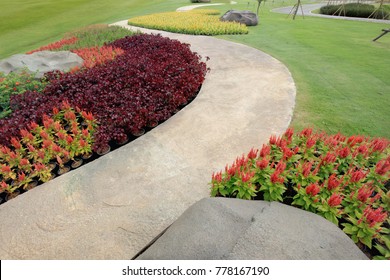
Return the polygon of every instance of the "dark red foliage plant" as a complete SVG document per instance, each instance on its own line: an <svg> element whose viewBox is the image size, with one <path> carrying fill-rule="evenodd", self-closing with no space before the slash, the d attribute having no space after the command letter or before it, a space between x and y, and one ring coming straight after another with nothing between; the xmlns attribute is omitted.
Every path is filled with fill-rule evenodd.
<svg viewBox="0 0 390 280"><path fill-rule="evenodd" d="M108 45L113 47L122 49L124 53L100 65L73 73L52 73L46 76L51 81L42 93L27 92L23 95L13 96L10 103L13 113L7 118L0 120L0 144L7 145L12 137L16 137L21 129L25 129L28 123L40 121L44 113L50 115L53 108L66 101L73 107L92 112L98 123L98 129L95 135L94 150L104 149L111 141L123 142L130 134L139 135L146 126L153 126L167 119L180 107L195 97L205 77L207 70L206 64L201 61L201 57L191 51L189 45L157 35L148 35L142 34L120 39Z"/></svg>

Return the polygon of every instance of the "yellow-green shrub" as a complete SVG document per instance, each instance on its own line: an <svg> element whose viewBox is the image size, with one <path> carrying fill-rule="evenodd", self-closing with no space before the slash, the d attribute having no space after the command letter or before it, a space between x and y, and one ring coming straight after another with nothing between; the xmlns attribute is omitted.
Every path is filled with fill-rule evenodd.
<svg viewBox="0 0 390 280"><path fill-rule="evenodd" d="M223 22L219 20L219 16L220 12L217 10L195 10L183 12L168 12L142 16L133 18L128 20L129 25L154 29L167 31L177 33L182 33L196 35L212 35L235 34L244 34L248 33L248 29L245 25L235 22Z"/></svg>

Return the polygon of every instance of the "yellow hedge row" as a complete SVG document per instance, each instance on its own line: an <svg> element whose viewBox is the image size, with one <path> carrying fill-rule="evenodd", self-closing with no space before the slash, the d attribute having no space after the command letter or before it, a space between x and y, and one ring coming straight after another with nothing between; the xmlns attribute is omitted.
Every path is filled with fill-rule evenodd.
<svg viewBox="0 0 390 280"><path fill-rule="evenodd" d="M212 35L235 34L244 34L248 33L248 27L242 24L234 22L223 22L219 20L219 16L220 12L217 10L195 10L183 12L168 12L142 16L129 19L128 24L130 25L147 28L167 31L177 33L182 33L196 35Z"/></svg>

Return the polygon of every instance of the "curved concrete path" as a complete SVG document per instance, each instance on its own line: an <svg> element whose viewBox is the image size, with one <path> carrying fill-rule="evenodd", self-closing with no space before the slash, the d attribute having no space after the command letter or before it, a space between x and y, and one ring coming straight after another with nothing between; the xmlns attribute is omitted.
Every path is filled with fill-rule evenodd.
<svg viewBox="0 0 390 280"><path fill-rule="evenodd" d="M277 60L262 52L244 45L205 36L192 36L159 32L166 36L191 44L191 48L204 57L209 56L208 65L211 69L197 98L190 104L167 121L136 140L76 170L57 178L22 195L0 206L0 259L130 259L183 213L190 205L209 195L209 182L213 171L219 170L252 147L259 147L266 142L271 134L280 134L288 127L293 111L295 99L295 86L289 70ZM127 20L115 24L127 27Z"/></svg>
<svg viewBox="0 0 390 280"><path fill-rule="evenodd" d="M196 8L208 6L211 6L224 5L224 3L214 3L210 4L198 4L186 6L178 8L176 11L187 11L192 10Z"/></svg>
<svg viewBox="0 0 390 280"><path fill-rule="evenodd" d="M312 13L312 11L316 10L327 4L327 2L323 2L325 3L306 4L302 5L302 8L304 16L310 16L326 18L344 20L361 21L379 23L383 23L390 24L390 20L380 20L376 19L360 18L353 17L335 16ZM290 14L291 11L293 7L291 6L287 6L289 7L283 7L270 10L273 12L286 14ZM302 16L302 12L300 8L296 16Z"/></svg>

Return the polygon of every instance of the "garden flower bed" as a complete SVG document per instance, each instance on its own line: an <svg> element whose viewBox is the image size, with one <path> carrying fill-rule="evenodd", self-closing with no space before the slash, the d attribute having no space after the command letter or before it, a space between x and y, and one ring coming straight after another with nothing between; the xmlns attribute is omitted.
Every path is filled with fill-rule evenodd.
<svg viewBox="0 0 390 280"><path fill-rule="evenodd" d="M202 10L194 9L194 10L183 12L170 12L154 14L132 18L128 20L129 25L167 31L176 33L180 33L196 35L213 35L236 34L248 34L248 28L243 24L235 22L224 22L219 19L220 12L217 10Z"/></svg>
<svg viewBox="0 0 390 280"><path fill-rule="evenodd" d="M294 133L292 129L288 129L282 137L271 136L269 143L259 149L252 149L248 154L237 158L231 166L227 165L224 172L220 172L212 174L211 189L211 196L229 197L247 199L257 199L271 201L279 201L320 215L339 226L369 257L377 259L390 259L389 221L390 201L390 140L377 138L373 139L361 136L326 135L325 133L315 133L310 129L306 129L299 133Z"/></svg>
<svg viewBox="0 0 390 280"><path fill-rule="evenodd" d="M192 53L188 45L156 35L138 35L125 37L95 48L75 50L80 53L89 53L89 63L82 68L67 73L51 72L45 76L45 86L38 91L28 90L9 95L9 115L0 120L0 202L12 198L14 194L23 192L37 183L45 182L54 176L53 173L62 174L67 162L73 163L83 156L90 156L91 152L102 154L107 152L115 145L120 145L141 135L147 130L166 120L194 98L202 85L207 71L206 65L196 53ZM60 49L72 40L51 45L50 49Z"/></svg>

